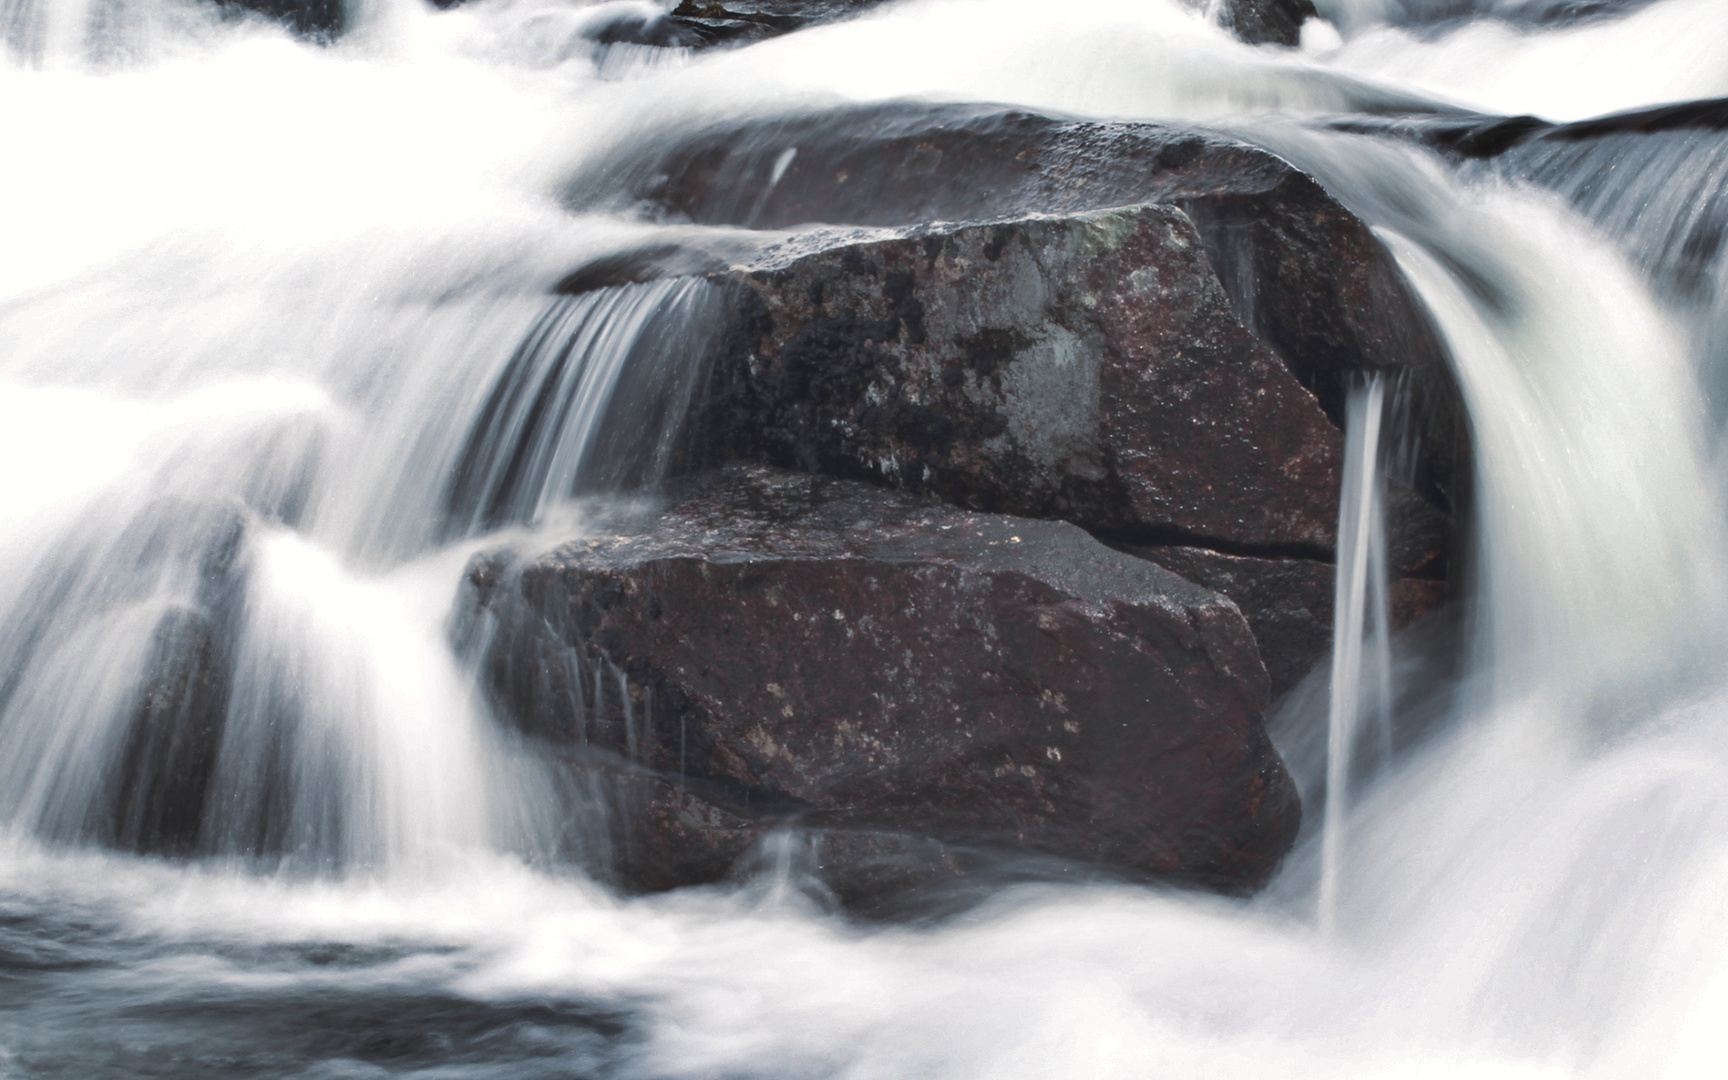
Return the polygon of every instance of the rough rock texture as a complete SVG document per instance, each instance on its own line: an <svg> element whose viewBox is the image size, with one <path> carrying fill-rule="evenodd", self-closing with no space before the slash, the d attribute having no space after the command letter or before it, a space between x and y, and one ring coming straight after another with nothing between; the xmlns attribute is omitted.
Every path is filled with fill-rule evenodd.
<svg viewBox="0 0 1728 1080"><path fill-rule="evenodd" d="M346 30L349 21L346 5L342 0L217 0L218 5L229 12L252 12L280 22L297 35L318 42L329 42L340 36Z"/></svg>
<svg viewBox="0 0 1728 1080"><path fill-rule="evenodd" d="M1207 549L1179 546L1120 545L1124 551L1155 562L1189 580L1229 596L1243 612L1255 636L1268 673L1274 699L1294 688L1330 650L1334 604L1333 564L1298 558L1262 558L1233 555ZM1393 629L1401 629L1439 607L1444 598L1445 582L1404 577L1389 584L1389 617Z"/></svg>
<svg viewBox="0 0 1728 1080"><path fill-rule="evenodd" d="M1318 17L1312 0L1233 0L1224 5L1219 21L1234 32L1241 39L1251 44L1274 44L1293 47L1299 44L1301 26L1307 19Z"/></svg>
<svg viewBox="0 0 1728 1080"><path fill-rule="evenodd" d="M1581 143L1621 135L1650 135L1674 132L1720 132L1728 130L1728 98L1716 98L1637 109L1561 124L1528 115L1506 117L1471 113L1385 118L1352 118L1331 124L1334 129L1410 140L1460 159L1490 159L1528 145Z"/></svg>
<svg viewBox="0 0 1728 1080"><path fill-rule="evenodd" d="M653 206L672 219L779 229L814 223L898 227L927 222L1004 222L1035 214L1065 214L1138 204L1172 205L1186 213L1240 322L1267 344L1338 424L1349 385L1363 371L1383 371L1400 377L1420 447L1413 463L1412 488L1445 516L1468 502L1468 424L1436 329L1390 257L1366 226L1328 196L1314 180L1265 150L1206 133L1152 124L1080 123L996 108L896 104L831 110L663 134L652 154L600 160L570 182L568 199L578 206L595 191L619 192L630 207Z"/></svg>
<svg viewBox="0 0 1728 1080"><path fill-rule="evenodd" d="M576 182L587 190L609 187L674 219L780 228L817 223L906 229L887 241L862 229L802 233L767 274L751 278L712 399L731 411L720 453L920 487L975 506L1072 519L1118 543L1195 546L1245 558L1330 560L1338 431L1349 386L1371 371L1391 378L1413 454L1390 490L1395 568L1403 577L1429 583L1446 580L1470 493L1467 418L1432 321L1372 232L1306 176L1270 153L1216 135L1155 125L1078 123L1000 109L899 104L832 110L670 134L649 157L611 160ZM1102 348L1099 374L1129 372L1151 407L1117 411L1127 422L1097 441L1132 432L1124 446L1167 486L1137 503L1115 484L1125 472L1086 445L1094 392L1101 408L1121 404L1080 379L1073 393L1046 395L1040 416L1006 371L1056 373L1059 347ZM1164 254L1159 289L1136 292L1137 249L1074 278L1084 260L1038 248L1069 232L1038 215L1071 215L1147 203L1189 239L1191 259ZM1314 396L1332 431L1308 424L1278 375L1266 375L1269 399L1232 399L1228 379L1196 398L1168 395L1210 365L1238 374L1270 357ZM1324 634L1276 634L1261 644L1279 686L1324 656ZM1259 627L1281 618L1251 590L1231 594ZM1127 327L1134 357L1156 354L1166 366L1137 367L1110 337ZM1006 447L1012 459L983 468L979 459ZM1109 296L1101 317L1086 301ZM1325 446L1317 459L1293 448ZM1036 278L1030 293L1006 291ZM1438 596L1428 583L1407 592ZM1135 309L1164 304L1157 317Z"/></svg>
<svg viewBox="0 0 1728 1080"><path fill-rule="evenodd" d="M1101 544L1067 523L978 514L843 480L735 467L687 483L658 517L567 545L522 565L492 556L470 566L475 605L493 626L486 649L488 678L503 709L537 735L613 756L614 768L636 776L639 832L623 850L622 879L641 888L712 880L771 824L794 818L826 833L826 877L843 896L963 868L959 851L981 849L1044 855L1126 874L1242 892L1263 883L1287 848L1300 818L1296 793L1261 727L1267 679L1242 616L1226 598Z"/></svg>
<svg viewBox="0 0 1728 1080"><path fill-rule="evenodd" d="M838 21L882 4L882 0L726 0L722 2L681 1L665 19L678 35L670 40L654 40L645 43L703 46L747 44L809 26ZM1219 13L1219 23L1250 44L1297 45L1302 21L1316 14L1310 0L1226 0Z"/></svg>
<svg viewBox="0 0 1728 1080"><path fill-rule="evenodd" d="M841 20L878 5L882 0L729 0L723 3L704 3L697 0L681 0L666 20L682 32L683 39L677 43L699 47L724 44L746 44L793 31L808 26Z"/></svg>
<svg viewBox="0 0 1728 1080"><path fill-rule="evenodd" d="M1264 574L1198 578L1235 599L1256 630L1276 694L1287 689L1325 655L1330 641L1330 560L1335 538L1342 435L1284 359L1243 326L1218 281L1190 218L1174 206L1150 206L978 226L929 227L878 240L789 254L773 268L714 277L738 290L737 318L715 367L706 413L693 427L698 460L743 459L887 483L976 509L1071 521L1134 550L1175 545L1303 567L1301 597L1325 592L1325 604L1281 596ZM1446 514L1401 484L1393 484L1390 521L1393 564L1400 576L1423 581L1398 593L1437 604L1453 537Z"/></svg>
<svg viewBox="0 0 1728 1080"><path fill-rule="evenodd" d="M744 276L747 317L716 378L726 388L713 415L717 451L790 467L874 479L978 509L1068 520L1094 531L1163 538L1193 537L1228 546L1325 552L1334 542L1341 437L1309 390L1237 320L1187 216L1173 207L1151 206L979 227L931 228L915 235L830 249Z"/></svg>

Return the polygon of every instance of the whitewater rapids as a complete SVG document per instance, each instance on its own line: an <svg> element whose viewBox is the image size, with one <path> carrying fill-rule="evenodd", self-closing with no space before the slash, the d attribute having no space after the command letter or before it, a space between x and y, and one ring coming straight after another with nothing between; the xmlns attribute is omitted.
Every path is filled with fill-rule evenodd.
<svg viewBox="0 0 1728 1080"><path fill-rule="evenodd" d="M1173 0L916 0L730 53L594 45L594 19L643 4L484 0L441 13L412 0L369 0L330 48L180 0L0 0L0 610L7 697L0 732L0 1076L1019 1078L1716 1075L1728 986L1728 687L1724 685L1720 305L1662 274L1681 232L1628 210L1649 189L1567 185L1604 162L1553 159L1458 171L1417 148L1319 130L1314 117L1446 106L1562 119L1728 92L1728 7L1715 0L1663 0L1580 23L1503 20L1486 0L1450 21L1424 23L1399 4L1332 0L1300 50L1246 47ZM847 921L804 893L795 836L739 885L623 900L572 869L567 820L586 804L488 715L444 630L465 556L503 531L520 544L576 527L567 476L522 494L516 514L451 525L442 485L464 452L463 434L572 265L663 238L725 254L775 238L564 209L563 181L630 141L706 120L898 98L1009 103L1071 115L1203 123L1288 156L1379 230L1445 332L1476 433L1478 535L1466 675L1436 694L1443 730L1358 793L1332 933L1314 924L1317 841L1305 842L1264 896L1240 902L1095 882L1009 887L942 920L891 927ZM103 771L125 742L120 717L164 614L206 607L189 570L236 527L247 598L230 619L245 709L214 781L234 828L190 862L133 857L95 847ZM1672 151L1672 175L1706 184L1723 137L1700 132ZM679 298L667 294L604 316L632 343ZM249 785L263 761L292 779L278 796ZM307 735L284 748L271 724L289 714ZM149 565L128 556L140 535L165 538ZM1293 746L1312 717L1279 719Z"/></svg>

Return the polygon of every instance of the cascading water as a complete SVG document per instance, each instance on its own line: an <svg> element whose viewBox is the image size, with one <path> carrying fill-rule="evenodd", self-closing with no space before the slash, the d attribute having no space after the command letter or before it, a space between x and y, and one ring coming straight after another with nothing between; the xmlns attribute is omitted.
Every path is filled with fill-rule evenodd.
<svg viewBox="0 0 1728 1080"><path fill-rule="evenodd" d="M1386 408L1385 378L1376 374L1349 396L1346 409L1346 444L1335 589L1335 625L1327 723L1327 770L1318 907L1321 930L1330 932L1335 922L1338 886L1344 870L1345 816L1351 770L1365 717L1372 720L1383 741L1382 750L1389 750L1392 700L1390 648L1387 606L1387 570L1380 447Z"/></svg>
<svg viewBox="0 0 1728 1080"><path fill-rule="evenodd" d="M1656 0L1570 23L1555 4L1323 4L1350 38L1301 52L1241 46L1186 4L1083 0L1061 14L1022 0L912 2L727 53L606 44L604 27L658 16L639 5L484 1L441 13L407 0L352 7L349 38L325 48L202 4L15 0L0 6L0 250L0 566L0 969L0 1071L26 1076L775 1076L1682 1075L1710 1071L1728 967L1728 822L1719 656L1724 560L1712 425L1721 420L1721 290L1714 234L1717 142L1695 132L1570 147L1532 143L1492 163L1459 166L1397 141L1318 130L1337 114L1495 109L1564 118L1728 91L1718 64L1728 16L1715 0ZM1267 893L1243 902L1101 884L1012 888L956 921L889 929L851 924L791 890L707 890L623 901L584 878L590 796L490 713L446 625L467 558L488 545L553 543L580 525L579 498L642 488L670 463L717 295L695 277L551 294L583 266L660 246L735 255L784 237L645 221L604 186L604 164L638 143L722 119L899 100L998 101L1065 114L1203 122L1284 154L1380 231L1443 331L1469 411L1478 469L1464 674L1424 708L1402 708L1366 766L1286 750L1308 791L1343 791ZM1375 551L1372 438L1356 424L1361 516L1342 547L1334 689L1369 686L1351 716L1391 710ZM1282 718L1283 732L1324 738L1325 710Z"/></svg>

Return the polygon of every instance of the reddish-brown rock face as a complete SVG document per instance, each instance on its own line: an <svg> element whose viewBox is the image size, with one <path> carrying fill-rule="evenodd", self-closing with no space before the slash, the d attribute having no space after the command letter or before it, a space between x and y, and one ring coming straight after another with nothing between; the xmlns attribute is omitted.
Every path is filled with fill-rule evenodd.
<svg viewBox="0 0 1728 1080"><path fill-rule="evenodd" d="M1186 538L1240 547L1292 549L1323 555L1333 545L1342 437L1309 391L1237 320L1186 214L1170 206L1149 206L987 226L924 229L911 236L829 250L742 277L764 313L720 375L731 386L722 423L733 442L753 443L775 463L875 479L975 508L1072 521L1091 530L1162 540Z"/></svg>
<svg viewBox="0 0 1728 1080"><path fill-rule="evenodd" d="M1111 550L1069 524L968 512L853 483L761 469L731 469L685 487L665 512L623 531L598 534L517 566L482 559L471 571L477 600L495 623L489 670L501 704L542 735L622 756L637 773L634 835L624 847L623 879L646 888L713 879L768 823L790 817L831 833L830 879L841 893L867 891L873 866L930 842L1056 857L1120 873L1242 891L1263 883L1293 839L1300 811L1293 785L1260 727L1268 686L1251 634L1232 602L1147 562Z"/></svg>
<svg viewBox="0 0 1728 1080"><path fill-rule="evenodd" d="M692 439L701 460L735 458L884 483L980 510L1069 521L1183 574L1200 564L1180 552L1207 550L1214 556L1196 579L1229 595L1249 617L1277 695L1291 688L1325 655L1330 644L1332 567L1343 437L1320 403L1280 355L1242 325L1186 212L1172 206L1143 206L976 226L933 226L803 253L801 245L760 269L713 275L735 292L734 318ZM1394 479L1389 524L1401 625L1438 604L1452 532L1444 513Z"/></svg>

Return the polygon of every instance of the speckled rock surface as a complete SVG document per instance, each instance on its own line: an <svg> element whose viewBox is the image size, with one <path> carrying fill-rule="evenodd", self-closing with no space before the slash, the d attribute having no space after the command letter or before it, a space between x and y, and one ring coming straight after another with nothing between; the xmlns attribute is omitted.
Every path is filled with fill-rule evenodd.
<svg viewBox="0 0 1728 1080"><path fill-rule="evenodd" d="M603 752L639 779L638 833L622 854L621 879L640 889L714 880L765 828L793 819L833 837L825 875L843 895L868 890L871 876L958 872L952 851L980 849L1053 857L1128 875L1244 892L1264 882L1290 844L1299 821L1298 796L1260 724L1268 685L1250 633L1234 604L1151 563L1112 550L1067 523L978 514L843 480L735 467L685 484L665 511L522 562L483 556L469 568L473 604L491 626L487 677L502 708L539 737Z"/></svg>
<svg viewBox="0 0 1728 1080"><path fill-rule="evenodd" d="M1298 558L1269 558L1234 555L1206 549L1181 546L1122 545L1124 551L1152 561L1196 583L1229 596L1243 612L1253 632L1268 673L1274 700L1295 687L1330 650L1334 607L1334 566L1330 563ZM1416 578L1404 578L1389 583L1389 622L1398 631L1440 607L1445 597L1445 582Z"/></svg>
<svg viewBox="0 0 1728 1080"><path fill-rule="evenodd" d="M1348 386L1365 371L1385 372L1399 380L1416 444L1411 488L1443 517L1452 518L1468 501L1469 452L1466 416L1434 323L1372 231L1305 174L1271 152L1211 132L1156 124L1079 122L998 107L886 103L744 119L665 131L621 154L593 156L566 188L573 208L657 213L669 220L776 230L821 224L900 228L933 222L990 223L1135 205L1174 206L1186 214L1203 241L1206 259L1242 325L1260 338L1316 397L1334 424L1341 424ZM596 207L591 201L599 190L622 193L621 200Z"/></svg>
<svg viewBox="0 0 1728 1080"><path fill-rule="evenodd" d="M976 509L1069 520L1090 530L1144 538L1326 553L1333 547L1342 438L1311 392L1235 316L1188 215L1171 206L1144 206L987 226L932 227L886 240L841 246L737 276L744 316L717 373L710 427L715 456L762 458L777 465L876 480Z"/></svg>
<svg viewBox="0 0 1728 1080"><path fill-rule="evenodd" d="M1318 17L1312 0L1227 0L1220 13L1220 22L1245 42L1252 44L1273 44L1292 47L1299 45L1301 25L1308 19Z"/></svg>

